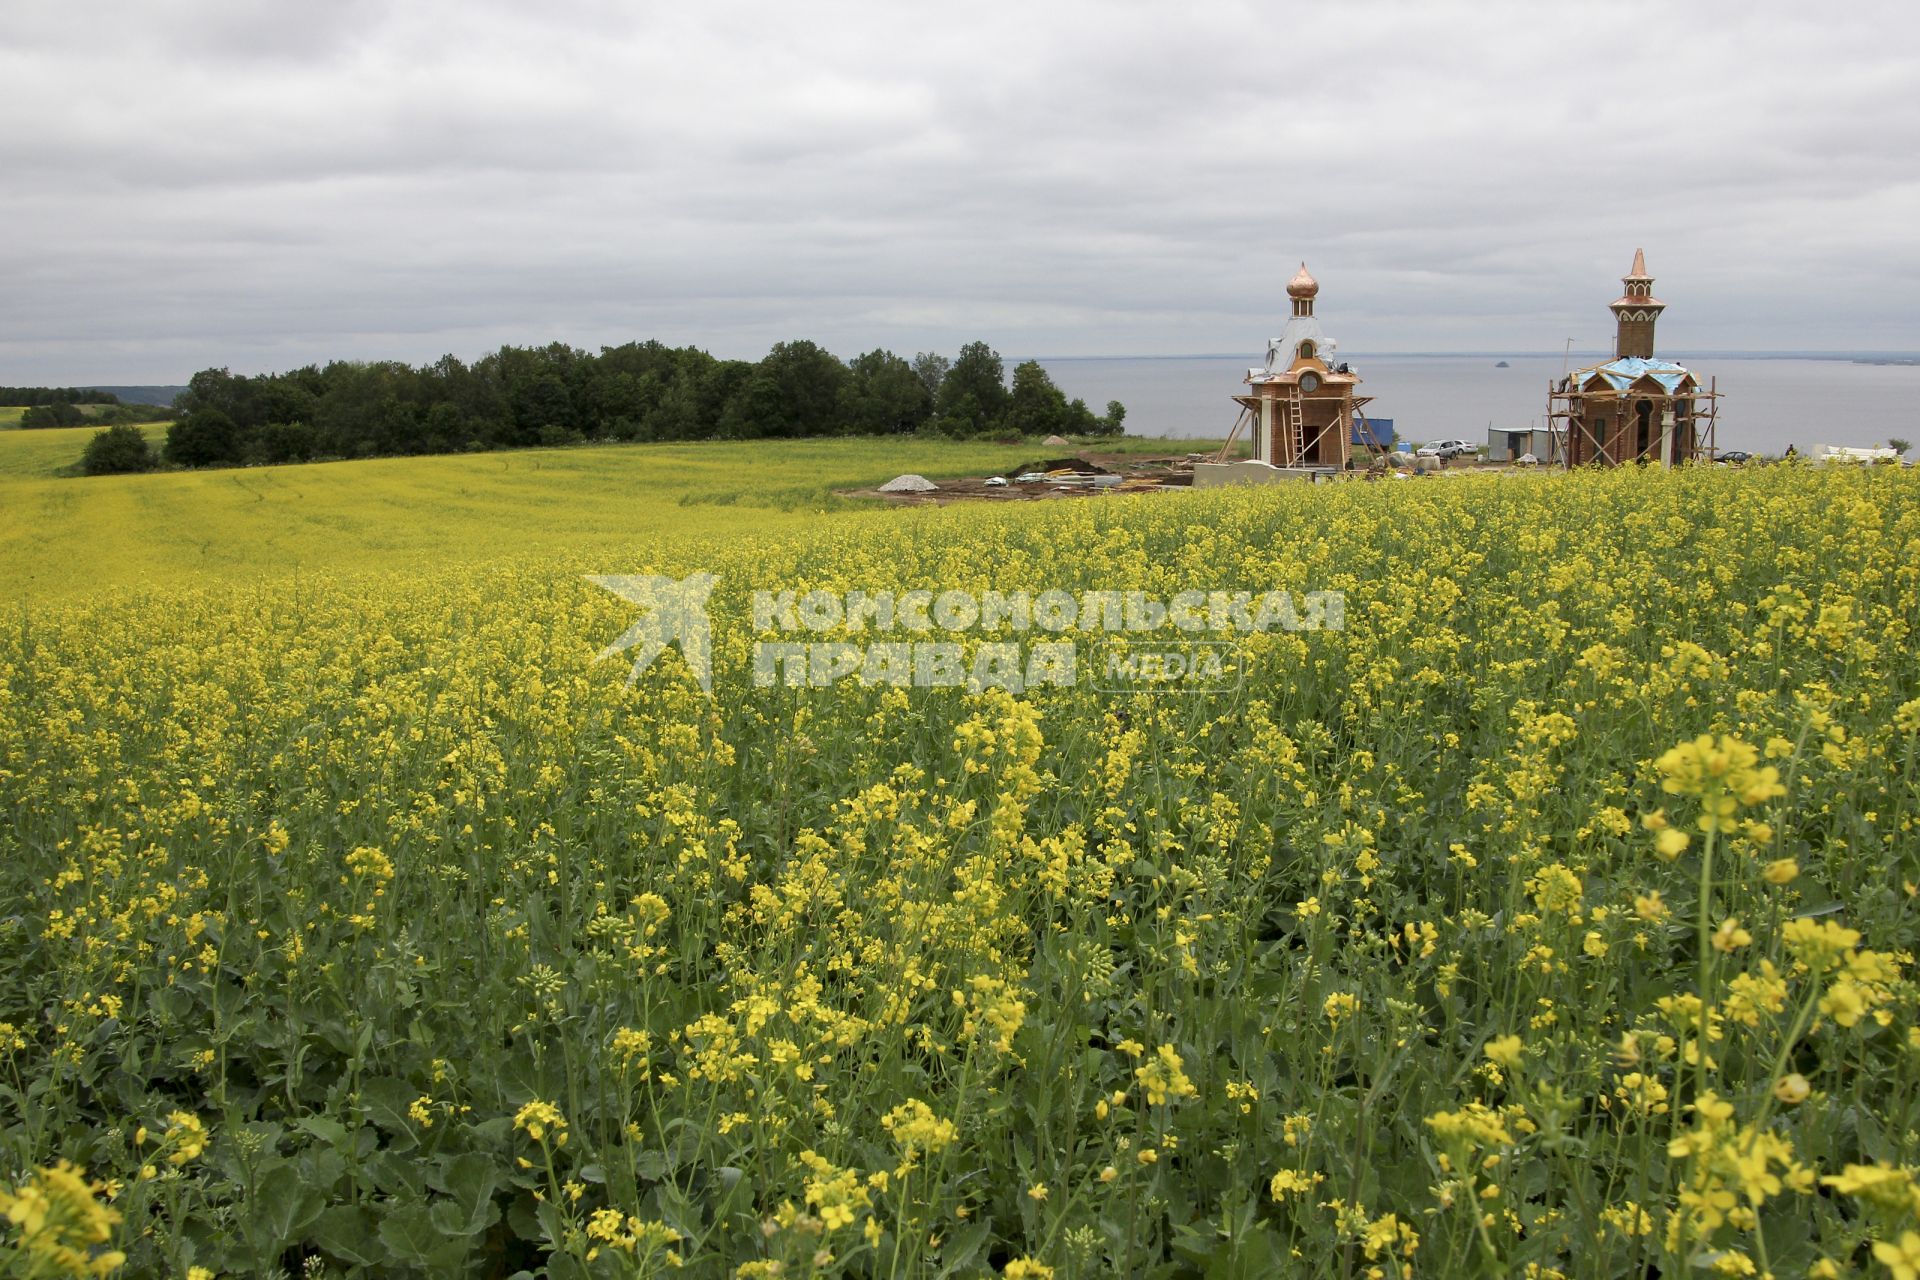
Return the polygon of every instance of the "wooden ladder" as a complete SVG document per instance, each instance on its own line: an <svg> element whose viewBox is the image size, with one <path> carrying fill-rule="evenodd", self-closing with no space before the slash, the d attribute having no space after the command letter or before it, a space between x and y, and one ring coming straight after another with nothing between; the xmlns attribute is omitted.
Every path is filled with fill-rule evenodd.
<svg viewBox="0 0 1920 1280"><path fill-rule="evenodd" d="M1304 420L1302 399L1299 387L1296 385L1289 388L1288 405L1288 429L1291 451L1286 465L1298 466L1304 463Z"/></svg>

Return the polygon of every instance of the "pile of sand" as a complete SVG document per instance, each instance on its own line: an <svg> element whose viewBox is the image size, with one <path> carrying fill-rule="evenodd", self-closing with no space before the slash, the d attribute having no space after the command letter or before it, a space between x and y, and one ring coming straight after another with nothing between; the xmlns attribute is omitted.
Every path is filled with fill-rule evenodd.
<svg viewBox="0 0 1920 1280"><path fill-rule="evenodd" d="M937 491L937 486L920 475L911 473L902 475L879 487L879 492L888 493L921 492Z"/></svg>

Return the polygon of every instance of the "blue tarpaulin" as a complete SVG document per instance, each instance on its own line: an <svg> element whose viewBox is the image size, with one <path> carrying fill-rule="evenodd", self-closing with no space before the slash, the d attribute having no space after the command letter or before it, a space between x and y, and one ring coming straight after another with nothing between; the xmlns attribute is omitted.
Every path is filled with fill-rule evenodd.
<svg viewBox="0 0 1920 1280"><path fill-rule="evenodd" d="M1616 390L1624 390L1642 377L1651 375L1667 394L1672 394L1678 385L1689 373L1684 366L1671 361L1633 357L1623 357L1583 370L1577 380L1575 385L1584 385L1588 376L1597 372Z"/></svg>
<svg viewBox="0 0 1920 1280"><path fill-rule="evenodd" d="M1393 419L1368 417L1363 419L1370 437L1363 435L1359 420L1352 425L1352 444L1357 445L1377 444L1382 446L1391 447L1396 439Z"/></svg>

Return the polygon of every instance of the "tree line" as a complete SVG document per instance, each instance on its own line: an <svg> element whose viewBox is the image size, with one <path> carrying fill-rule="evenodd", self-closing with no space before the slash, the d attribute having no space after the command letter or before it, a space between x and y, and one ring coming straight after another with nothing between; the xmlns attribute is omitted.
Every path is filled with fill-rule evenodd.
<svg viewBox="0 0 1920 1280"><path fill-rule="evenodd" d="M417 368L400 362L338 362L252 377L212 368L193 375L159 457L142 457L123 432L100 460L100 469L139 470L164 462L181 467L229 466L559 445L592 440L643 441L781 438L926 432L962 437L1120 434L1125 410L1113 400L1103 416L1064 395L1037 361L1026 361L1008 374L1003 359L985 342L968 343L954 359L923 352L911 360L881 349L843 361L811 341L778 343L758 362L719 359L694 347L671 348L655 340L603 348L596 354L558 343L538 348L503 347L469 365L450 355Z"/></svg>
<svg viewBox="0 0 1920 1280"><path fill-rule="evenodd" d="M40 406L59 404L95 404L112 405L121 403L116 395L88 388L26 387L0 387L0 406L9 407Z"/></svg>
<svg viewBox="0 0 1920 1280"><path fill-rule="evenodd" d="M127 405L116 401L111 403L59 401L25 408L18 425L25 430L157 421L174 417L176 411L155 406Z"/></svg>

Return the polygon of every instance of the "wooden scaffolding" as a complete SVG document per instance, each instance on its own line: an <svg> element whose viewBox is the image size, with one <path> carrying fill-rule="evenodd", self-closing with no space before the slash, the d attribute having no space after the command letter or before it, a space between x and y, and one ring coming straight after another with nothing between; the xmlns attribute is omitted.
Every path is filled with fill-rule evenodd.
<svg viewBox="0 0 1920 1280"><path fill-rule="evenodd" d="M1349 399L1347 417L1337 416L1316 428L1310 438L1305 425L1304 398L1297 385L1287 387L1284 397L1234 396L1241 409L1228 436L1212 459L1216 462L1227 461L1242 432L1252 426L1257 431L1260 403L1270 399L1279 409L1281 429L1275 466L1326 466L1331 464L1301 462L1310 453L1325 458L1327 434L1343 430L1349 432L1370 457L1390 453L1388 447L1375 436L1363 410L1375 397L1358 395Z"/></svg>
<svg viewBox="0 0 1920 1280"><path fill-rule="evenodd" d="M1595 434L1589 427L1595 406L1608 405L1608 422L1626 422L1629 402L1656 397L1670 411L1675 398L1691 401L1686 427L1693 433L1684 457L1714 461L1717 457L1717 422L1719 393L1715 376L1704 390L1697 388L1684 398L1667 395L1650 397L1646 390L1632 387L1586 390L1570 384L1564 391L1550 380L1547 419L1550 434L1559 437L1560 457L1552 461L1571 468L1575 454L1587 452L1574 448L1576 437L1592 448L1586 460L1597 465L1618 465L1647 458L1667 464L1672 458L1671 451L1653 454L1636 452L1617 457L1607 447L1604 434ZM1656 441L1667 438L1662 420ZM1682 429L1676 419L1675 431Z"/></svg>

